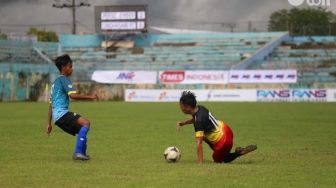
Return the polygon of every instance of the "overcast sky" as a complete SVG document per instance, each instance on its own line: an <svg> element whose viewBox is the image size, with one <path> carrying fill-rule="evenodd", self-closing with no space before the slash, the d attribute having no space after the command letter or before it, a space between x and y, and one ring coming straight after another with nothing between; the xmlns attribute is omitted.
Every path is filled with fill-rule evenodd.
<svg viewBox="0 0 336 188"><path fill-rule="evenodd" d="M216 30L229 31L229 28L218 24L202 24L207 22L214 23L222 22L229 23L238 23L236 30L247 31L248 25L248 21L252 21L252 27L258 30L262 30L266 29L268 19L270 14L274 11L284 8L290 8L292 7L287 0L95 0L87 0L93 6L89 7L81 7L77 12L78 31L88 33L94 33L94 6L99 5L132 4L148 4L148 17L150 26L154 26L189 29ZM41 26L58 32L71 33L71 11L67 9L57 9L51 7L55 0L0 0L0 30L7 32L14 31L23 32L31 25ZM331 4L330 10L336 11L336 0L331 0ZM62 2L69 2L72 0L58 0ZM78 2L81 0L75 0Z"/></svg>

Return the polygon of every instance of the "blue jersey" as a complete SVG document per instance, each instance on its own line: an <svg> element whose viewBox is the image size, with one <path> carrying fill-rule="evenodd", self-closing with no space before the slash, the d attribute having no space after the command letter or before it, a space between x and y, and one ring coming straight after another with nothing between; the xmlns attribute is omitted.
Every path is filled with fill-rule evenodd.
<svg viewBox="0 0 336 188"><path fill-rule="evenodd" d="M68 77L61 75L56 79L52 85L51 90L51 100L50 100L52 107L52 117L54 122L55 122L68 112L69 102L69 95L75 93L77 93L76 92L73 87L72 83Z"/></svg>

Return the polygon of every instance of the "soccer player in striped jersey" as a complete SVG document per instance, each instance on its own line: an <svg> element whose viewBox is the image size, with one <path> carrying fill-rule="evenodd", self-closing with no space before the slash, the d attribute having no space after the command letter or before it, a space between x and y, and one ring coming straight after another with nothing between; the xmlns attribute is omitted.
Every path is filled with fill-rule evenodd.
<svg viewBox="0 0 336 188"><path fill-rule="evenodd" d="M179 121L176 125L178 130L183 126L189 124L193 124L195 131L197 153L198 159L198 163L203 163L203 151L202 142L205 141L210 147L213 151L212 157L215 163L228 163L243 155L244 155L257 149L257 145L250 145L244 148L238 146L233 153L231 151L233 143L233 133L229 126L225 123L216 119L207 108L197 104L196 97L192 92L188 91L184 91L180 98L180 108L183 113L188 114L192 116L192 118L184 121Z"/></svg>

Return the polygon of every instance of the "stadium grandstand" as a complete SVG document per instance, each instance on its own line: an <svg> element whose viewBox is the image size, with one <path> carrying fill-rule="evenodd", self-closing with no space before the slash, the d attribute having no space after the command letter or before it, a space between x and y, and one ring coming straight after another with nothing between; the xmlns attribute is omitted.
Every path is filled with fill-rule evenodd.
<svg viewBox="0 0 336 188"><path fill-rule="evenodd" d="M257 33L204 33L172 34L168 33L160 34L151 33L141 34L129 34L109 36L95 34L91 35L74 35L64 34L59 36L60 42L56 43L48 42L0 40L0 74L1 80L0 95L2 100L44 100L50 82L58 73L52 62L57 55L67 53L73 58L75 69L73 80L83 89L97 87L101 84L91 82L91 76L94 70L144 70L151 71L174 70L278 70L294 69L298 71L298 82L285 84L232 84L208 85L204 84L184 85L167 85L157 84L113 86L103 86L115 91L126 88L152 88L194 89L203 88L217 89L228 88L327 88L335 87L336 79L336 66L335 62L336 56L336 37L322 37L318 36L308 37L291 37L285 32L261 32ZM122 91L117 91L118 95L122 95Z"/></svg>

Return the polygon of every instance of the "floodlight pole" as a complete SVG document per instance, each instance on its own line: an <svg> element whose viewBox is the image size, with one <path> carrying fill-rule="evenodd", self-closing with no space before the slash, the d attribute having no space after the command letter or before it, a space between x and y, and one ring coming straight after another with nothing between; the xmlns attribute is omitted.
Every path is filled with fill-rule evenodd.
<svg viewBox="0 0 336 188"><path fill-rule="evenodd" d="M72 3L70 4L65 4L67 3L61 4L53 4L52 6L55 8L71 8L72 10L72 34L76 34L76 8L79 7L77 8L84 6L90 7L89 6L91 5L88 3L82 3L76 4L75 0L72 0Z"/></svg>

